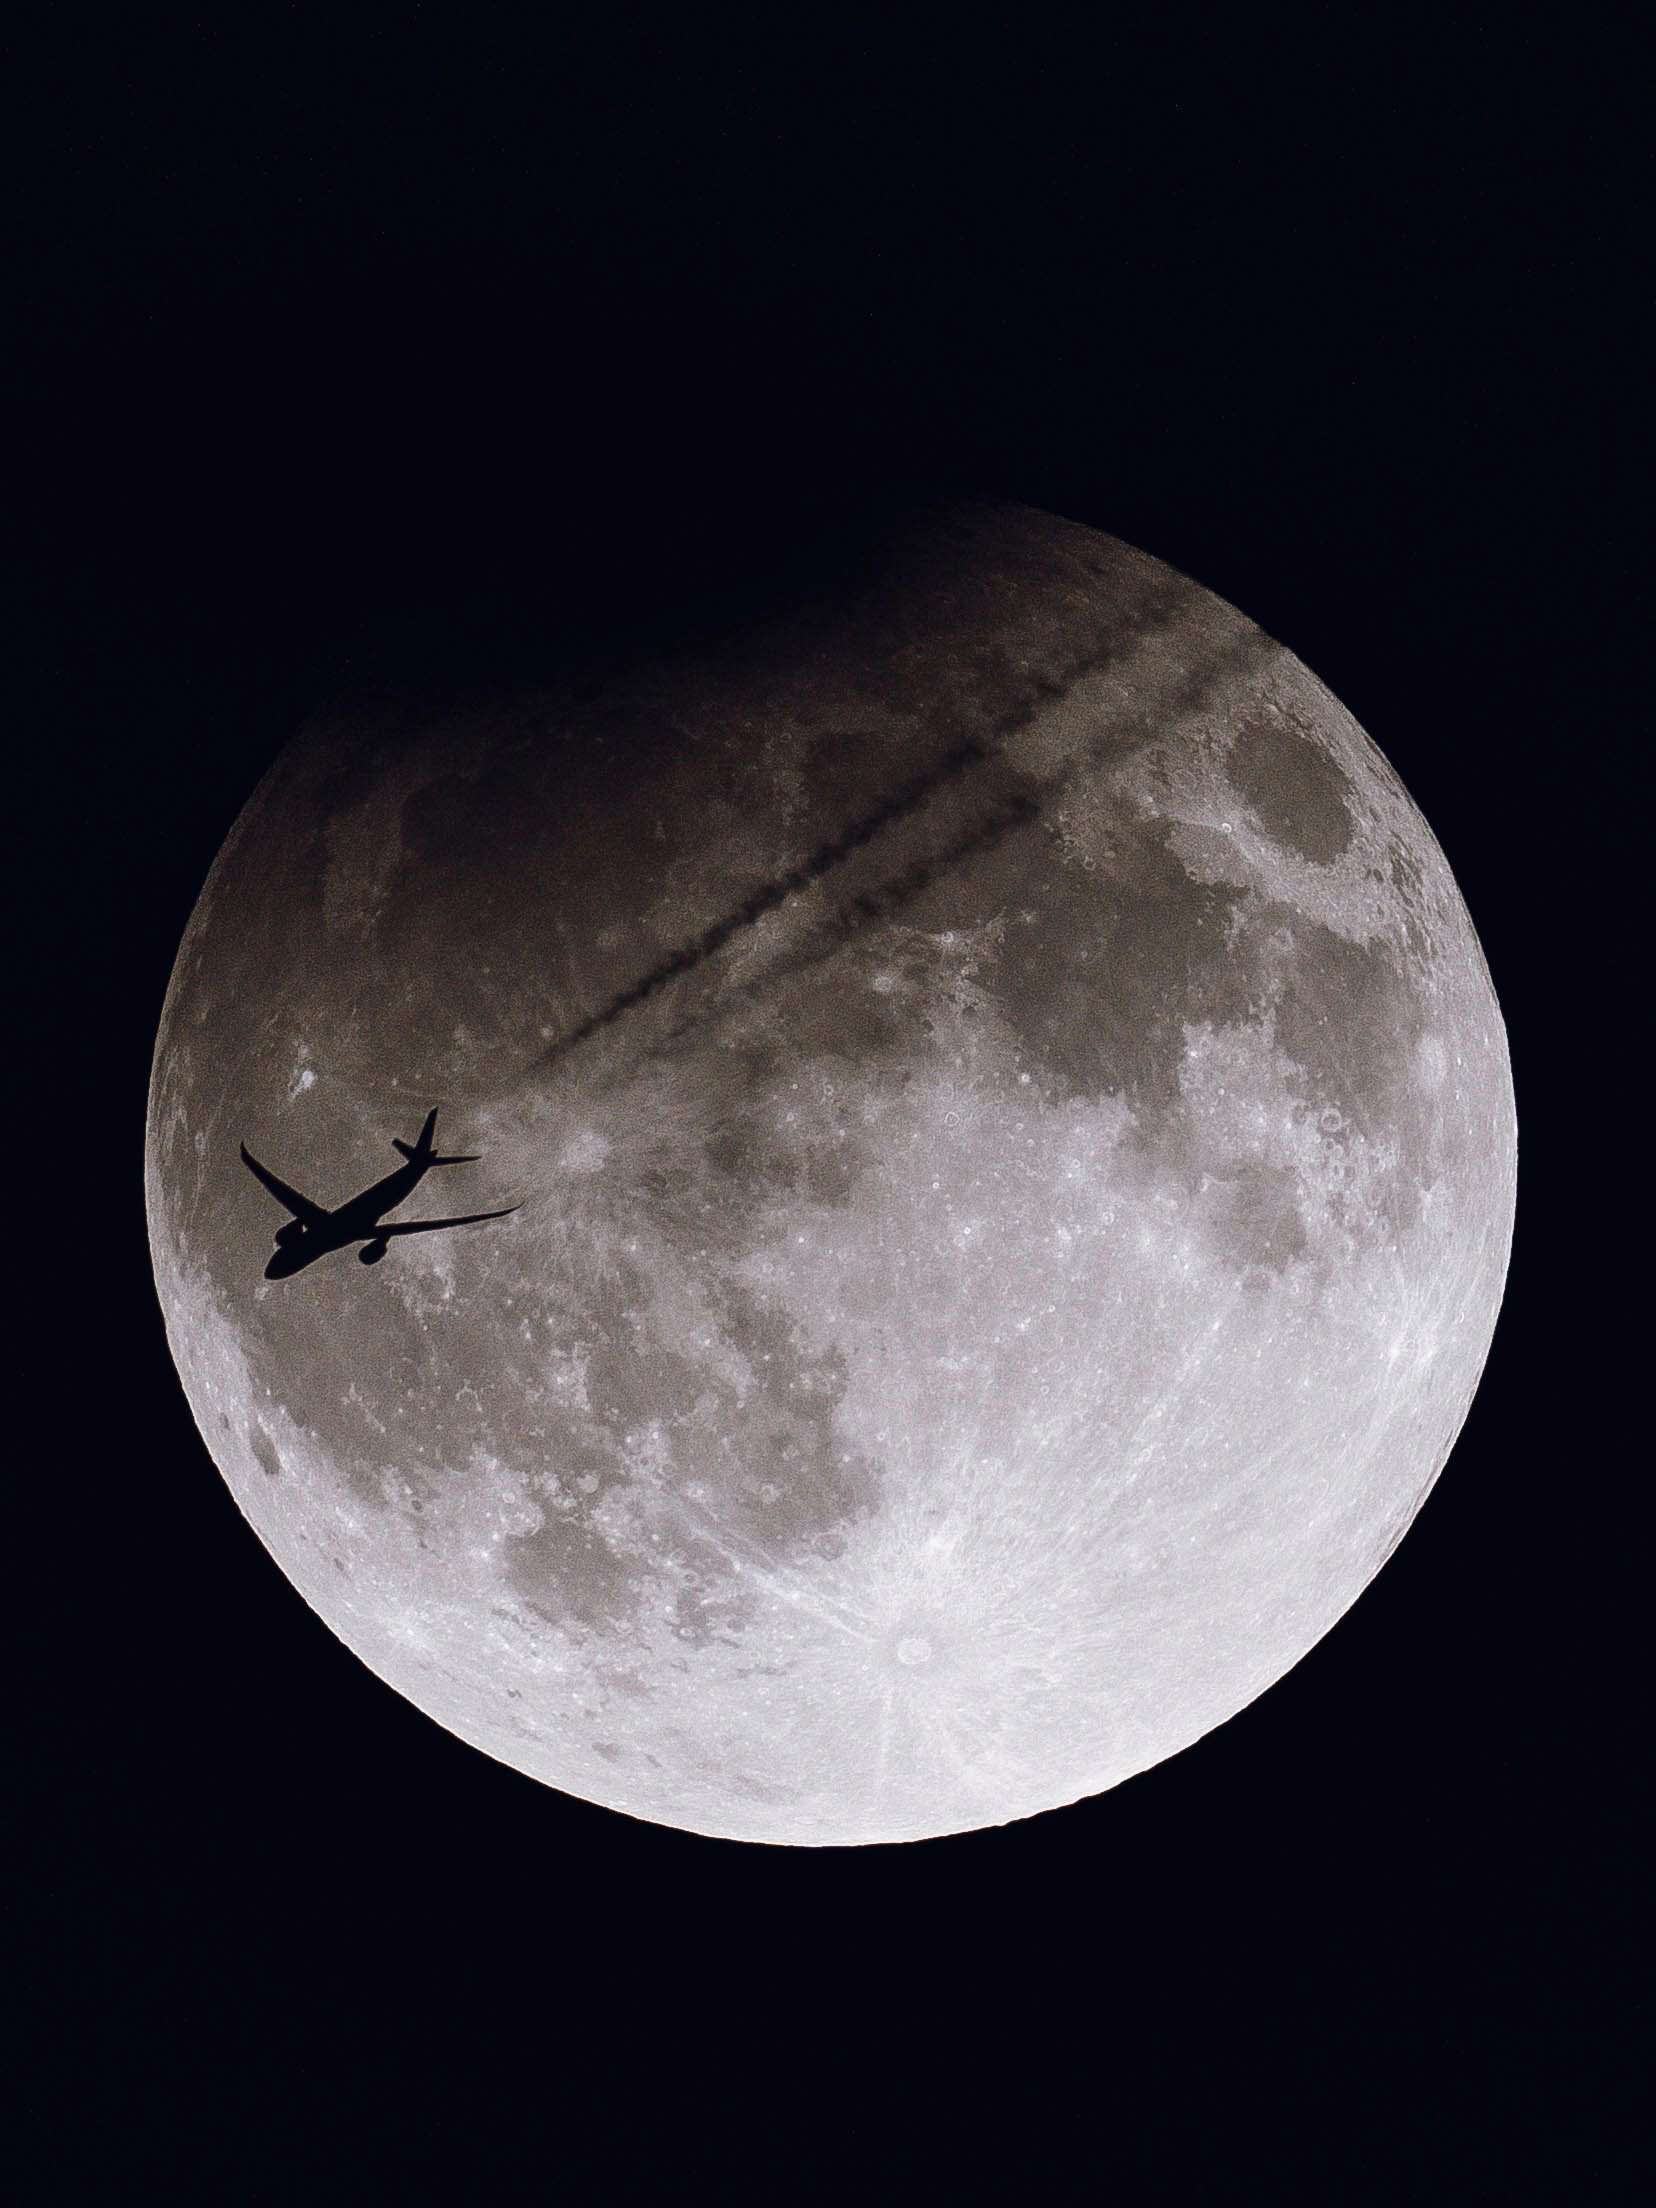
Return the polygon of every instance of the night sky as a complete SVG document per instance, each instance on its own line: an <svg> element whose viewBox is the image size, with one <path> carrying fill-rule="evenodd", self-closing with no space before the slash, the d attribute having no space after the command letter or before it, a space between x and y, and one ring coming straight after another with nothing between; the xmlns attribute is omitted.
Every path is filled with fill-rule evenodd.
<svg viewBox="0 0 1656 2208"><path fill-rule="evenodd" d="M24 1416L10 1554L23 1614L20 1921L29 2139L54 2170L29 2199L311 2197L349 2170L365 2199L417 2192L445 2146L467 2174L439 2198L508 2198L525 2138L536 2196L586 2200L622 2186L797 2198L813 2165L839 2197L928 2197L953 2158L1033 2200L1214 2181L1205 2198L1631 2198L1638 1638L1636 1241L1643 1236L1642 925L1612 909L1649 866L1634 778L1649 706L1615 659L1645 628L1633 501L1643 165L1630 56L1492 18L1416 41L1376 20L1213 37L1208 25L892 29L843 17L665 25L634 10L528 37L412 9L339 23L119 20L61 29L27 55L14 442L24 460L11 793L26 1047L13 1071L14 1269L31 1308L12 1366ZM189 1421L150 1285L140 1176L148 1058L173 952L204 874L251 785L318 697L389 682L452 689L533 672L564 636L609 646L746 618L780 592L828 588L868 509L916 490L1009 495L1112 531L1219 591L1310 665L1382 746L1442 842L1481 935L1509 1025L1520 1119L1519 1238L1484 1386L1438 1490L1384 1574L1306 1663L1217 1735L1116 1793L1004 1831L861 1854L753 1850L623 1821L494 1766L386 1690L311 1616L241 1522Z"/></svg>

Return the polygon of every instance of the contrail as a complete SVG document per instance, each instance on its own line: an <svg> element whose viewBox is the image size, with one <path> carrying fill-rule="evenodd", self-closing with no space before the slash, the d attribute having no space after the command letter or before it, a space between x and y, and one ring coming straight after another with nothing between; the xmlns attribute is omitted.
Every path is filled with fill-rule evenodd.
<svg viewBox="0 0 1656 2208"><path fill-rule="evenodd" d="M748 897L552 1043L540 1063L554 1066L675 980L695 970L760 919L830 874L945 788L997 758L1007 740L1029 725L1043 707L1072 693L1078 684L1125 655L1117 645L1083 657L1062 678L1033 675L1030 695L998 718L987 734L963 739L927 769L899 783L892 795L795 866L756 888ZM916 861L886 883L856 897L831 923L837 942L912 900L943 867L998 843L1011 830L1037 817L1041 805L1035 796L1021 796L1004 803L935 856ZM1211 696L1226 675L1278 647L1261 632L1251 631L1202 669L1187 671L1169 694L1155 701L1157 727L1195 710ZM1172 625L1193 599L1200 601L1199 588L1180 577L1159 585L1125 648L1129 653ZM1093 765L1122 744L1119 729L1098 736L1040 795L1055 795L1082 765Z"/></svg>
<svg viewBox="0 0 1656 2208"><path fill-rule="evenodd" d="M804 861L758 888L736 907L552 1044L546 1062L555 1063L657 993L665 984L703 964L740 932L840 866L891 826L910 814L943 787L988 760L990 751L983 739L970 738L952 748L935 766L902 782L890 798L817 849Z"/></svg>

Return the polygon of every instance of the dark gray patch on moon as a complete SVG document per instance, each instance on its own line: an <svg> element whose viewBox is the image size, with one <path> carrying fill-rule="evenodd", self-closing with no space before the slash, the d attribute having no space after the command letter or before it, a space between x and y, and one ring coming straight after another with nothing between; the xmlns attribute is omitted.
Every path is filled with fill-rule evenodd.
<svg viewBox="0 0 1656 2208"><path fill-rule="evenodd" d="M1186 1182L1192 1203L1201 1205L1219 1261L1246 1276L1258 1271L1278 1277L1309 1252L1310 1239L1302 1213L1300 1180L1291 1168L1248 1159L1216 1173L1193 1161Z"/></svg>
<svg viewBox="0 0 1656 2208"><path fill-rule="evenodd" d="M1224 886L1195 885L1170 847L1166 823L1123 822L1104 873L1042 850L1021 869L1022 880L1003 869L979 887L978 910L984 916L1003 903L1009 914L996 958L998 995L1021 1048L1052 1094L1066 1098L1129 1097L1142 1140L1154 1143L1177 1108L1185 1024L1206 1019L1241 1019L1248 1012L1247 975L1228 954L1229 932L1242 893Z"/></svg>
<svg viewBox="0 0 1656 2208"><path fill-rule="evenodd" d="M1290 932L1291 948L1274 973L1275 1039L1301 1072L1300 1094L1321 1111L1336 1114L1340 1128L1397 1148L1402 1169L1387 1176L1379 1195L1386 1219L1399 1228L1417 1216L1421 1195L1434 1176L1423 1103L1414 1078L1415 1054L1426 1031L1429 1009L1407 979L1397 949L1384 943L1355 943L1322 926L1282 915L1276 930Z"/></svg>
<svg viewBox="0 0 1656 2208"><path fill-rule="evenodd" d="M1293 658L1200 588L1098 533L1013 508L922 516L883 538L842 594L729 636L526 690L341 710L285 753L228 838L181 947L158 1040L146 1161L152 1246L170 1342L203 1431L266 1546L339 1634L438 1720L537 1777L639 1816L734 1837L814 1844L907 1838L1003 1821L1115 1784L1216 1725L1299 1659L1361 1590L1444 1461L1481 1365L1503 1282L1515 1160L1510 1081L1494 992L1447 865L1393 773ZM433 1103L446 1146L482 1156L415 1197L408 1215L516 1203L511 1219L264 1282L275 1207L238 1163L240 1139L324 1203L373 1180Z"/></svg>
<svg viewBox="0 0 1656 2208"><path fill-rule="evenodd" d="M1267 706L1242 725L1225 760L1229 778L1271 837L1315 863L1329 865L1349 849L1354 833L1348 798L1350 782L1309 728L1293 726L1276 706Z"/></svg>
<svg viewBox="0 0 1656 2208"><path fill-rule="evenodd" d="M626 1628L635 1614L637 1570L594 1526L590 1508L572 1508L566 1516L550 1509L540 1527L511 1537L502 1570L507 1583L533 1611L553 1625L573 1625L592 1632ZM598 1501L613 1478L613 1459L575 1435L558 1448L559 1435L549 1434L561 1471L562 1490Z"/></svg>

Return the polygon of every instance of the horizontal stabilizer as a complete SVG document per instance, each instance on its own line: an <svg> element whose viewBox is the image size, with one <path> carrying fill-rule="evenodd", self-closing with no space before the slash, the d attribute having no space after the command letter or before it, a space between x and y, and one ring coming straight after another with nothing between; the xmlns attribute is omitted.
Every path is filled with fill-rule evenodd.
<svg viewBox="0 0 1656 2208"><path fill-rule="evenodd" d="M427 1116L420 1135L412 1146L398 1138L393 1138L392 1147L408 1161L428 1167L478 1161L481 1154L459 1155L437 1155L434 1150L434 1132L438 1111L434 1108Z"/></svg>

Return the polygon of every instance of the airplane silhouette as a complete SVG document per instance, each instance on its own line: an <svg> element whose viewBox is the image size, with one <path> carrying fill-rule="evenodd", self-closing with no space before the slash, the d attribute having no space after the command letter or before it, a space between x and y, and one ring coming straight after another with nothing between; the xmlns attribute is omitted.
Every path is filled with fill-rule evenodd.
<svg viewBox="0 0 1656 2208"><path fill-rule="evenodd" d="M417 1142L411 1146L394 1138L393 1147L409 1162L332 1211L312 1202L280 1179L241 1145L241 1159L267 1190L293 1215L275 1232L275 1248L263 1275L270 1280L288 1278L326 1255L360 1241L359 1261L370 1266L386 1256L391 1238L441 1230L507 1216L517 1208L419 1222L384 1224L382 1216L408 1197L430 1168L476 1161L477 1156L444 1156L434 1153L434 1133L437 1109L428 1114Z"/></svg>

